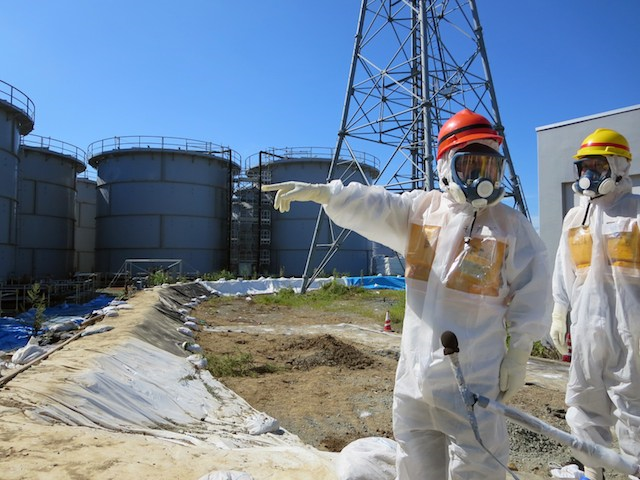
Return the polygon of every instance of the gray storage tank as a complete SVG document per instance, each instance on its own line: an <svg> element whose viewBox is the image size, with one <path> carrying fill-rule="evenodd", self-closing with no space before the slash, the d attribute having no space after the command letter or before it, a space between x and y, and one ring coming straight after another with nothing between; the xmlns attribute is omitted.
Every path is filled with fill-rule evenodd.
<svg viewBox="0 0 640 480"><path fill-rule="evenodd" d="M75 240L74 242L75 252L75 267L77 272L95 272L95 244L96 236L95 232L96 228L96 180L83 174L77 178L76 215Z"/></svg>
<svg viewBox="0 0 640 480"><path fill-rule="evenodd" d="M76 176L87 169L84 162L85 152L81 149L63 141L36 135L29 135L22 138L18 174L18 236L16 260L16 274L28 282L46 279L56 280L71 278L74 272L74 245L76 197Z"/></svg>
<svg viewBox="0 0 640 480"><path fill-rule="evenodd" d="M287 276L303 276L318 217L319 205L309 202L293 202L289 212L282 214L274 210L271 222L271 248L270 269L272 273ZM298 147L272 150L262 157L267 159L262 169L270 179L269 183L278 183L288 181L301 181L311 183L325 183L334 153L332 148L312 147ZM322 270L328 275L334 272L356 276L371 273L372 242L359 235L352 232L340 246L329 262ZM370 184L379 174L376 157L359 152L355 152L361 170ZM331 239L328 222L323 222L318 231L315 245L327 245ZM353 165L347 161L335 164L333 178L342 177L345 171L353 172ZM309 266L314 269L323 258L327 250L316 250L314 258L316 265ZM364 182L362 174L357 173L342 181L347 184L353 181Z"/></svg>
<svg viewBox="0 0 640 480"><path fill-rule="evenodd" d="M202 141L183 138L154 136L122 136L98 141L88 145L87 154L89 164L97 169L96 234L96 271L107 274L116 274L124 268L126 260L136 259L157 260L181 260L181 272L187 274L199 274L218 271L228 266L228 227L230 215L230 195L232 172L240 168L238 155L229 148Z"/></svg>
<svg viewBox="0 0 640 480"><path fill-rule="evenodd" d="M8 83L0 81L0 226L0 285L15 276L17 235L17 216L18 174L20 139L20 135L25 135L33 130L35 117L35 107L32 101L22 92Z"/></svg>

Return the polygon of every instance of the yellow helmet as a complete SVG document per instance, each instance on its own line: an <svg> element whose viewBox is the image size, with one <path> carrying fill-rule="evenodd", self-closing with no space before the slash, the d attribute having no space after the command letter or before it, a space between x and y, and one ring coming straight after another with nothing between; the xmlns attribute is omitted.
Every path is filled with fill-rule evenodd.
<svg viewBox="0 0 640 480"><path fill-rule="evenodd" d="M624 157L631 161L632 156L627 139L622 135L614 130L606 129L597 129L584 139L574 158L579 159L586 156L595 155L616 155Z"/></svg>

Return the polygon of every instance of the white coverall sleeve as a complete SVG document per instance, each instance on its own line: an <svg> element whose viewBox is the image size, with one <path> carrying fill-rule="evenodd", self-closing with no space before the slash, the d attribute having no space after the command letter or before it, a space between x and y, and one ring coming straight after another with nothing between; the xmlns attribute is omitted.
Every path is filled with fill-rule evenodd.
<svg viewBox="0 0 640 480"><path fill-rule="evenodd" d="M553 302L565 308L565 310L570 310L570 299L569 295L573 284L574 276L571 267L568 262L569 258L569 253L566 247L566 240L565 229L563 226L563 232L556 254L552 282Z"/></svg>
<svg viewBox="0 0 640 480"><path fill-rule="evenodd" d="M567 313L571 308L570 293L575 280L575 275L567 246L567 239L566 234L568 222L574 221L573 219L579 210L574 208L568 212L563 223L562 233L556 254L552 282L552 293L554 305L552 316L552 323L549 334L554 345L559 352L564 355L568 353L568 349L566 341L567 325Z"/></svg>
<svg viewBox="0 0 640 480"><path fill-rule="evenodd" d="M330 182L331 195L328 204L324 206L325 211L332 221L341 227L354 231L366 238L386 246L402 254L406 248L408 221L413 203L416 196L425 192L418 190L401 194L392 193L379 186L367 186L355 182L345 186L338 180Z"/></svg>
<svg viewBox="0 0 640 480"><path fill-rule="evenodd" d="M534 341L544 338L548 333L550 326L551 301L550 274L546 248L540 238L531 225L524 219L517 230L516 242L508 266L507 274L510 282L510 299L505 317L510 338L510 349L526 350L530 351Z"/></svg>

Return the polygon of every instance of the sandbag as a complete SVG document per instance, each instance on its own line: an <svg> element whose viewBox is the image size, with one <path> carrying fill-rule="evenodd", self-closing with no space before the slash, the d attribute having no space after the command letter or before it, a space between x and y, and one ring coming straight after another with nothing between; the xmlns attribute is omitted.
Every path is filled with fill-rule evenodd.
<svg viewBox="0 0 640 480"><path fill-rule="evenodd" d="M262 412L259 412L252 415L246 420L245 425L249 434L256 435L278 431L280 427L278 420Z"/></svg>
<svg viewBox="0 0 640 480"><path fill-rule="evenodd" d="M337 476L338 480L394 480L396 476L395 459L396 461L396 442L390 439L382 437L366 437L354 441L344 447L338 456L336 464Z"/></svg>
<svg viewBox="0 0 640 480"><path fill-rule="evenodd" d="M46 353L48 350L40 346L36 337L31 337L28 342L27 345L15 351L11 359L12 363L17 364L26 364Z"/></svg>

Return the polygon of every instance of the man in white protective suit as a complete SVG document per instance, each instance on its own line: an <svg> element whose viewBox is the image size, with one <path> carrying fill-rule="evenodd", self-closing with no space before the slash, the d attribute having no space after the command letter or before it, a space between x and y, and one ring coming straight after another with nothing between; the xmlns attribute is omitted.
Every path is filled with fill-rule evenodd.
<svg viewBox="0 0 640 480"><path fill-rule="evenodd" d="M444 356L440 338L444 331L452 331L458 338L460 348L459 359L465 380L471 391L493 399L508 401L524 383L527 363L533 342L547 334L549 313L545 307L551 295L545 248L531 225L521 213L500 202L504 194L502 183L505 158L498 152L503 139L485 117L465 109L449 119L440 130L437 167L442 191L416 190L396 195L381 187L335 181L325 184L290 182L264 186L264 191L277 191L273 206L282 212L288 212L291 201L312 201L323 205L327 214L336 224L402 253L406 262L406 304L400 355L394 391L393 416L394 436L398 444L397 473L399 480L494 479L508 461L509 445L505 418L481 408L475 407L480 436L489 453L476 440L448 358Z"/></svg>
<svg viewBox="0 0 640 480"><path fill-rule="evenodd" d="M567 312L570 311L572 357L566 394L567 422L576 437L609 447L612 442L611 428L615 427L620 449L636 459L640 458L640 294L640 197L631 193L632 183L629 172L632 155L626 138L614 130L598 129L584 139L575 156L577 179L573 186L574 191L582 195L579 205L569 210L564 219L561 238L556 257L553 278L554 305L550 335L559 351L566 354ZM585 465L585 475L592 480L603 479L603 469L597 465Z"/></svg>

